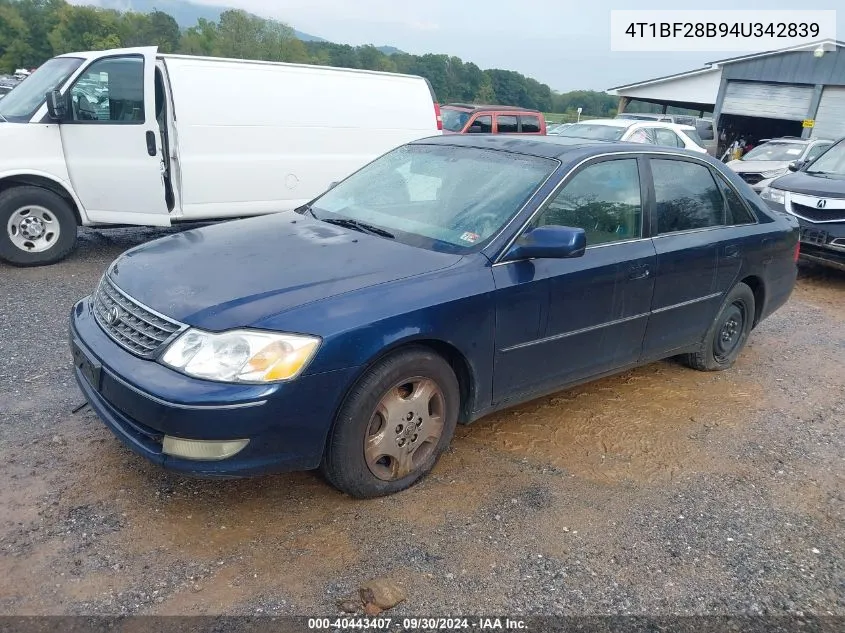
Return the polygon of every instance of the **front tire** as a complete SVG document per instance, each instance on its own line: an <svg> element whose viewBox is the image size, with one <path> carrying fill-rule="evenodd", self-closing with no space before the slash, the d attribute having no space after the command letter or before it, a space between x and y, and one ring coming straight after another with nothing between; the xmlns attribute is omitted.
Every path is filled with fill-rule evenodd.
<svg viewBox="0 0 845 633"><path fill-rule="evenodd" d="M324 477L339 490L357 498L369 498L391 494L408 488L420 480L433 468L439 457L448 447L456 427L460 406L460 389L454 372L446 360L428 348L417 347L404 350L386 358L367 371L352 389L338 413L321 466Z"/></svg>
<svg viewBox="0 0 845 633"><path fill-rule="evenodd" d="M684 360L690 367L702 371L720 371L730 368L735 362L745 345L753 325L755 314L755 299L753 291L745 284L740 281L728 294L719 312L710 327L699 350L686 356Z"/></svg>
<svg viewBox="0 0 845 633"><path fill-rule="evenodd" d="M12 187L0 195L0 259L16 266L37 266L55 263L67 256L75 247L77 239L77 221L71 206L60 196L46 189L32 186Z"/></svg>

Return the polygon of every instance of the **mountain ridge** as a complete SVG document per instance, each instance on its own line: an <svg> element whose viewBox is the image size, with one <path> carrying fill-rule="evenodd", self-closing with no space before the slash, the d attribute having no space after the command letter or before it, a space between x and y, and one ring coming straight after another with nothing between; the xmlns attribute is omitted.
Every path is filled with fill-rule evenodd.
<svg viewBox="0 0 845 633"><path fill-rule="evenodd" d="M78 0L73 4L81 4L122 11L131 11L139 13L151 13L157 10L170 14L182 29L189 28L196 25L199 19L204 19L215 22L219 21L220 13L236 8L223 5L208 5L195 3L187 0ZM330 41L321 37L294 29L294 36L305 42L322 42L326 43ZM375 47L385 54L390 55L404 52L395 47L386 45Z"/></svg>

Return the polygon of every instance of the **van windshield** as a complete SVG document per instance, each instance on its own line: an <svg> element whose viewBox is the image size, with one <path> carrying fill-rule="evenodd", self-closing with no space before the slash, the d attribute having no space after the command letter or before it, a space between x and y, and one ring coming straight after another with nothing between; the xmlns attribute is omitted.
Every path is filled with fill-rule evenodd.
<svg viewBox="0 0 845 633"><path fill-rule="evenodd" d="M45 100L46 93L59 88L67 79L84 61L79 58L61 57L51 59L38 68L34 73L18 85L0 101L0 116L8 122L28 122Z"/></svg>

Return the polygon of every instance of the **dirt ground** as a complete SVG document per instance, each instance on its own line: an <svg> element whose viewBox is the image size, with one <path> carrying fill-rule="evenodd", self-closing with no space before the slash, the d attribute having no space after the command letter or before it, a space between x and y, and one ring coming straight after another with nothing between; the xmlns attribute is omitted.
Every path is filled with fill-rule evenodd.
<svg viewBox="0 0 845 633"><path fill-rule="evenodd" d="M422 485L390 498L360 502L340 495L311 472L224 483L199 481L166 473L126 451L89 409L71 413L83 400L71 375L66 336L71 303L91 291L108 263L124 249L165 232L148 230L85 231L78 252L58 266L23 270L0 265L0 537L0 615L81 614L257 614L336 615L336 603L371 578L386 577L406 589L409 597L390 614L787 614L845 615L845 273L805 268L791 301L756 330L736 367L726 373L698 373L673 362L661 362L506 411L459 429L452 448Z"/></svg>

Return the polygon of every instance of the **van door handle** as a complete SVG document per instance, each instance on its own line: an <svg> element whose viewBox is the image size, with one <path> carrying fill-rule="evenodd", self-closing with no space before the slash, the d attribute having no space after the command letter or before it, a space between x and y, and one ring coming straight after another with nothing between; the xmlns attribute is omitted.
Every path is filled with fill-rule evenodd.
<svg viewBox="0 0 845 633"><path fill-rule="evenodd" d="M725 257L730 258L738 258L741 252L739 247L735 245L729 245L724 249L724 253Z"/></svg>
<svg viewBox="0 0 845 633"><path fill-rule="evenodd" d="M634 280L643 279L649 277L650 273L650 269L646 264L641 266L636 266L632 267L629 271L628 280Z"/></svg>
<svg viewBox="0 0 845 633"><path fill-rule="evenodd" d="M153 157L157 155L156 140L155 133L152 131L146 131L146 142L148 154Z"/></svg>

